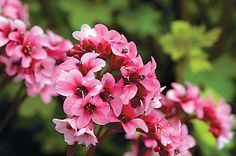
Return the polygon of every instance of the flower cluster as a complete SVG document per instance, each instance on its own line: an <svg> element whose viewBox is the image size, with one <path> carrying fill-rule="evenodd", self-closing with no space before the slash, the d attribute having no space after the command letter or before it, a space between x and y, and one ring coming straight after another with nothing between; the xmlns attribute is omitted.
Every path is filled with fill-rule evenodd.
<svg viewBox="0 0 236 156"><path fill-rule="evenodd" d="M198 119L206 122L209 126L209 131L214 135L217 140L218 144L218 148L222 148L225 143L229 142L233 135L231 129L233 125L233 117L231 114L231 109L230 105L225 103L222 98L216 105L211 97L206 98L199 95L200 92L198 87L194 86L187 81L186 88L180 84L176 83L172 83L173 89L167 91L166 97L162 99L163 106L162 110L165 114L169 114L179 116L184 113L192 116L192 118Z"/></svg>
<svg viewBox="0 0 236 156"><path fill-rule="evenodd" d="M86 146L92 145L96 145L98 139L94 132L95 125L119 124L122 127L128 138L135 139L134 144L131 152L126 153L125 155L136 155L141 152L138 147L142 141L146 150L142 150L144 155L149 155L154 152L158 155L191 155L189 149L195 145L195 141L193 137L188 134L188 129L186 125L180 123L189 118L198 118L210 124L210 130L218 140L220 147L232 137L230 130L232 126L232 118L230 115L230 107L221 101L216 109L211 99L206 100L199 95L199 88L187 82L187 89L183 86L177 83L172 83L173 89L169 90L165 96L161 94L162 89L155 75L156 63L153 58L146 64L144 64L139 54L138 56L136 45L132 42L128 42L126 38L114 30L108 30L104 25L98 24L93 29L86 25L82 26L81 31L77 31L73 33L74 38L81 41L66 52L68 57L63 63L59 65L60 70L56 82L56 91L61 95L66 97L63 107L67 117L66 119L53 119L57 131L64 134L65 141L70 145L76 144L82 144ZM220 116L223 110L225 114Z"/></svg>
<svg viewBox="0 0 236 156"><path fill-rule="evenodd" d="M162 105L161 101L161 91L165 88L161 88L158 80L155 75L156 63L153 58L146 64L144 64L141 57L138 53L134 42L128 42L126 38L114 30L108 30L103 24L96 24L93 29L86 24L81 27L81 31L77 31L73 33L74 38L80 41L79 43L74 45L72 49L68 50L66 53L68 57L63 63L59 65L60 70L56 82L56 89L57 93L66 97L63 105L64 111L67 116L67 119L53 119L57 131L64 134L65 141L70 145L76 144L82 144L86 146L95 145L99 140L94 133L94 126L99 125L115 124L121 126L128 138L137 139L142 139L149 152L153 151L157 154L173 155L182 154L190 154L189 149L195 145L195 141L192 136L188 134L188 130L186 125L181 123L177 115L168 118L160 109ZM195 90L191 90L189 94L194 97ZM126 155L135 155L132 151ZM141 132L138 136L136 132ZM134 147L138 153L137 147Z"/></svg>
<svg viewBox="0 0 236 156"><path fill-rule="evenodd" d="M19 19L23 21L28 24L29 23L28 20L29 16L28 18L28 12L27 7L22 4L20 0L0 0L0 16L2 16L12 19Z"/></svg>
<svg viewBox="0 0 236 156"><path fill-rule="evenodd" d="M72 45L70 41L64 39L60 36L50 31L45 32L38 26L33 26L30 30L26 30L26 23L21 20L25 14L25 7L17 0L5 1L0 1L0 3L3 11L2 14L8 17L0 16L0 51L1 49L0 58L0 65L5 67L5 71L7 75L13 77L17 81L24 80L27 91L28 96L35 96L36 94L40 94L43 101L47 104L51 99L51 97L57 95L54 88L55 82L55 76L57 69L57 64L61 61L65 59L64 52L72 47ZM21 18L19 19L13 19L15 18Z"/></svg>
<svg viewBox="0 0 236 156"><path fill-rule="evenodd" d="M131 135L135 134L136 128L140 128L144 132L148 133L148 128L145 122L141 117L142 114L149 114L154 108L158 108L162 105L158 101L161 89L158 80L156 79L155 72L156 64L154 59L153 59L145 65L141 58L137 53L136 45L132 42L128 42L126 38L114 30L108 30L103 24L97 24L94 28L90 28L87 24L82 26L81 31L77 31L73 33L74 38L80 41L80 43L74 45L73 48L66 52L68 57L66 61L59 65L61 71L57 78L56 89L59 94L65 96L66 98L64 102L64 112L67 114L68 118L59 122L59 120L54 120L58 127L66 121L71 128L71 117L76 121L76 127L70 130L75 132L69 138L67 131L63 131L65 134L65 140L70 144L77 142L77 132L83 129L90 132L91 128L86 128L95 123L99 125L105 125L114 122L120 123L127 134ZM84 145L89 145L86 141ZM95 138L93 144L95 144L96 140Z"/></svg>

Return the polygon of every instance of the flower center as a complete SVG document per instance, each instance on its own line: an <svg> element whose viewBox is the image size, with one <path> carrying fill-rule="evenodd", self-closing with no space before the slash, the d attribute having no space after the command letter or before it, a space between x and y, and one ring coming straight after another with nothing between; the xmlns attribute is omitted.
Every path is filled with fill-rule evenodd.
<svg viewBox="0 0 236 156"><path fill-rule="evenodd" d="M178 147L177 149L174 150L174 154L177 155L181 152L180 151Z"/></svg>
<svg viewBox="0 0 236 156"><path fill-rule="evenodd" d="M159 122L157 126L157 132L161 134L163 134L164 130L163 129L163 124Z"/></svg>
<svg viewBox="0 0 236 156"><path fill-rule="evenodd" d="M72 130L73 129L69 123L66 125L66 127L68 130Z"/></svg>
<svg viewBox="0 0 236 156"><path fill-rule="evenodd" d="M100 93L100 96L102 100L106 102L109 101L113 100L114 98L114 96L110 93L108 89L105 89L104 91Z"/></svg>
<svg viewBox="0 0 236 156"><path fill-rule="evenodd" d="M86 95L88 94L88 90L83 86L78 86L80 87L77 87L75 94L79 96L81 98Z"/></svg>
<svg viewBox="0 0 236 156"><path fill-rule="evenodd" d="M80 61L76 63L76 65L81 73L84 75L86 75L87 74L89 70L84 66L83 65L81 61Z"/></svg>
<svg viewBox="0 0 236 156"><path fill-rule="evenodd" d="M131 104L133 108L137 108L137 107L141 106L142 102L141 104L141 97L140 96L136 96L132 99L131 100Z"/></svg>
<svg viewBox="0 0 236 156"><path fill-rule="evenodd" d="M23 52L24 54L28 56L31 55L31 54L35 48L35 47L32 46L28 44L25 46L24 45Z"/></svg>
<svg viewBox="0 0 236 156"><path fill-rule="evenodd" d="M126 123L130 121L132 119L127 116L123 114L122 114L120 115L119 115L118 119L120 120L124 123Z"/></svg>
<svg viewBox="0 0 236 156"><path fill-rule="evenodd" d="M140 75L137 73L132 73L131 75L130 73L129 80L134 83L138 83L140 81L145 79L145 75Z"/></svg>
<svg viewBox="0 0 236 156"><path fill-rule="evenodd" d="M89 103L85 105L84 108L85 112L87 112L91 114L96 110L96 106L92 105L94 104Z"/></svg>

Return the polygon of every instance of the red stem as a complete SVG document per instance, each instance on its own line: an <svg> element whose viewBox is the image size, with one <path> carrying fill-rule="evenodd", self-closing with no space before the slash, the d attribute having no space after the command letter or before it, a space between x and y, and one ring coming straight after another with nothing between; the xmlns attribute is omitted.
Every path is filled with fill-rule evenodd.
<svg viewBox="0 0 236 156"><path fill-rule="evenodd" d="M16 113L19 107L24 101L27 97L26 93L24 91L24 95L23 93L22 97L20 93L24 90L24 85L22 85L16 93L14 98L12 99L16 99L10 107L10 108L6 114L3 120L0 125L0 134L4 129L5 127L10 121L14 116Z"/></svg>
<svg viewBox="0 0 236 156"><path fill-rule="evenodd" d="M65 155L70 156L75 156L75 154L76 144L72 145L68 145L67 152L67 154Z"/></svg>
<svg viewBox="0 0 236 156"><path fill-rule="evenodd" d="M85 156L91 156L91 155L96 148L101 144L102 140L106 139L108 137L113 134L120 132L122 129L120 125L118 126L113 127L103 134L98 140L99 141L96 146L90 146L90 147L86 153Z"/></svg>

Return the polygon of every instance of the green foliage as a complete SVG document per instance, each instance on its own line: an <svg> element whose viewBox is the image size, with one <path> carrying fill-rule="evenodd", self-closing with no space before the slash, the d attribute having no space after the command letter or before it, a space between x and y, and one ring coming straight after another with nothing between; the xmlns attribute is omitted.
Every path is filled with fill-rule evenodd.
<svg viewBox="0 0 236 156"><path fill-rule="evenodd" d="M53 113L55 109L56 106L57 108L57 104L56 101L53 101L49 104L43 104L39 96L35 96L37 97L31 97L27 98L27 99L21 106L19 112L20 116L25 117L32 117L36 115L39 115L44 118L48 119L53 117Z"/></svg>
<svg viewBox="0 0 236 156"><path fill-rule="evenodd" d="M197 73L193 73L188 66L185 72L185 79L188 80L193 83L204 87L205 92L212 92L213 95L220 95L220 96L225 98L227 100L225 101L230 101L233 97L235 94L235 89L234 82L231 80L236 77L236 68L235 59L226 55L225 56L218 59L219 60L214 61L212 65L212 69L209 71L204 71Z"/></svg>
<svg viewBox="0 0 236 156"><path fill-rule="evenodd" d="M118 18L118 22L127 32L143 37L147 36L145 35L158 34L159 32L161 27L160 26L158 23L159 20L160 22L160 14L156 11L149 5L142 5L137 8L133 9L131 9L123 8L123 10ZM132 21L129 20L132 19Z"/></svg>
<svg viewBox="0 0 236 156"><path fill-rule="evenodd" d="M188 22L182 21L174 21L171 25L171 32L164 35L160 37L160 42L165 53L171 56L171 58L175 61L177 61L183 59L187 60L189 64L192 71L196 73L205 70L209 70L211 67L210 63L207 59L207 56L205 52L205 48L209 48L212 47L218 38L220 33L220 29L219 28L215 28L208 31L205 30L207 29L203 26L191 26Z"/></svg>
<svg viewBox="0 0 236 156"><path fill-rule="evenodd" d="M211 155L218 156L230 156L230 154L226 149L220 150L216 148L216 141L213 135L208 130L209 128L207 124L201 121L197 120L193 120L192 122L194 127L194 135L197 140L196 139L198 146L199 144L202 154L202 155L207 156L213 156Z"/></svg>

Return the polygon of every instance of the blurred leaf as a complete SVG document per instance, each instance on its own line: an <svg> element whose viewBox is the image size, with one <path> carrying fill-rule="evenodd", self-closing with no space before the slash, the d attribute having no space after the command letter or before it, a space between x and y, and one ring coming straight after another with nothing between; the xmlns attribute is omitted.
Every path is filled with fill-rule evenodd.
<svg viewBox="0 0 236 156"><path fill-rule="evenodd" d="M230 156L230 154L226 149L220 150L219 151L216 147L216 140L212 134L208 131L208 125L202 121L198 120L194 120L192 121L194 128L194 133L196 140L197 138L197 143L200 147L202 154L202 155L207 156L213 156L211 155L218 156Z"/></svg>
<svg viewBox="0 0 236 156"><path fill-rule="evenodd" d="M214 90L216 92L213 94L217 94L216 93L220 95L226 99L226 101L230 101L233 97L235 92L235 86L232 80L236 77L236 68L235 59L229 56L226 55L213 62L211 70L207 71L204 71L197 73L192 72L188 67L185 72L185 79L189 80L191 82L200 86L202 86L206 89L210 90Z"/></svg>
<svg viewBox="0 0 236 156"><path fill-rule="evenodd" d="M137 8L133 9L127 8L123 8L123 10L120 15L118 19L119 24L128 32L139 36L144 37L147 35L154 34L158 34L160 27L160 25L158 25L158 21L160 20L160 14L154 8L149 5L141 5Z"/></svg>
<svg viewBox="0 0 236 156"><path fill-rule="evenodd" d="M202 71L211 69L211 65L206 59L202 58L198 58L194 59L195 58L191 59L190 63L190 67L193 73L197 73Z"/></svg>
<svg viewBox="0 0 236 156"><path fill-rule="evenodd" d="M39 96L35 96L37 97L29 97L21 106L19 112L20 116L25 117L31 117L37 114L38 114L44 118L47 118L52 117L54 111L56 106L56 103L53 99L52 102L49 104L43 104Z"/></svg>
<svg viewBox="0 0 236 156"><path fill-rule="evenodd" d="M66 151L66 147L67 145L64 141L63 134L58 133L55 129L54 125L51 118L50 119L48 118L49 119L44 119L43 124L42 130L40 132L39 131L35 137L41 144L42 149L44 152L45 153L55 153L59 152L64 153Z"/></svg>
<svg viewBox="0 0 236 156"><path fill-rule="evenodd" d="M88 24L91 26L98 22L105 23L107 23L106 24L110 22L111 11L112 9L113 8L109 7L108 3L92 1L83 0L79 1L74 0L68 1L60 0L59 2L62 7L68 14L71 25L74 30L79 30L82 24Z"/></svg>
<svg viewBox="0 0 236 156"><path fill-rule="evenodd" d="M162 46L165 53L170 55L173 60L176 61L180 59L180 58L184 56L191 59L195 57L195 51L204 51L203 48L207 48L212 47L218 38L220 33L220 29L219 28L215 28L207 32L204 26L191 26L188 22L184 21L173 21L171 25L171 32L164 35L160 37L160 42ZM206 62L206 60L203 60L204 67L208 66Z"/></svg>
<svg viewBox="0 0 236 156"><path fill-rule="evenodd" d="M212 47L219 37L220 33L221 33L221 29L219 28L214 28L210 30L205 34L205 39L203 45L204 43L205 47Z"/></svg>

